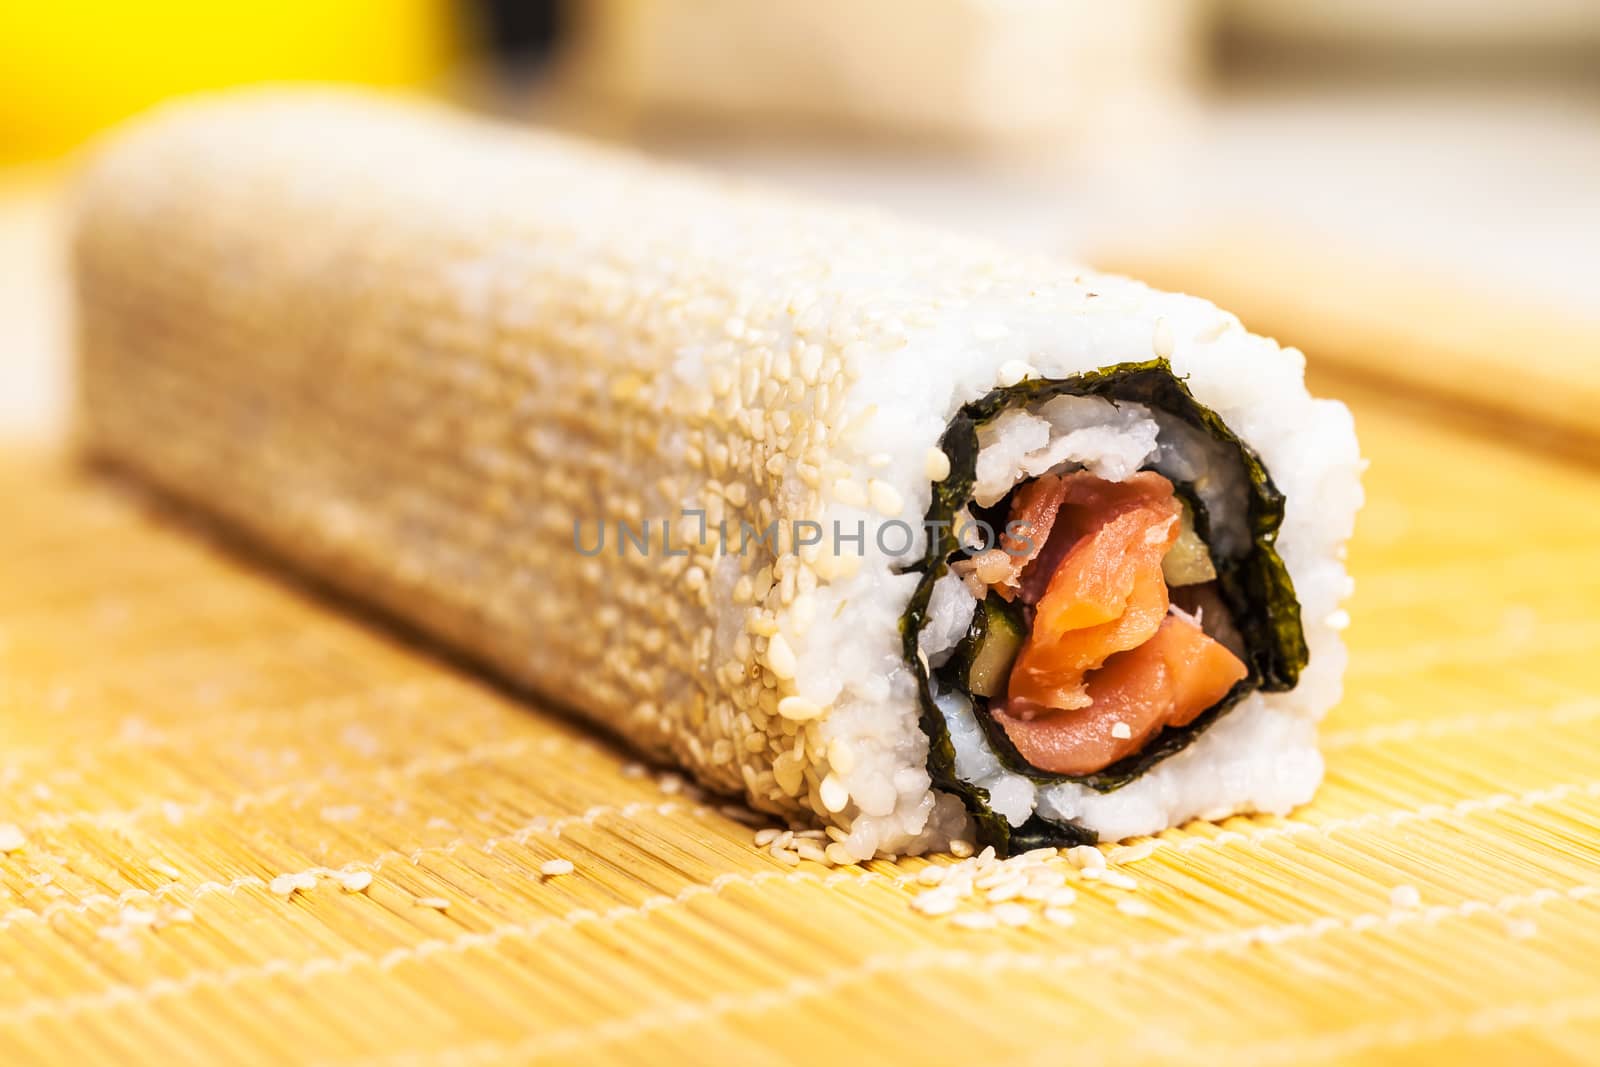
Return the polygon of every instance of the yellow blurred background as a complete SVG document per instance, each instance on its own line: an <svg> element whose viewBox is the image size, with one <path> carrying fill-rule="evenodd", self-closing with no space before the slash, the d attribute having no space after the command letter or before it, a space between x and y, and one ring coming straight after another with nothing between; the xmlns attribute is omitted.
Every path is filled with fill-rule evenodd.
<svg viewBox="0 0 1600 1067"><path fill-rule="evenodd" d="M47 3L6 3L0 10L0 161L59 154L88 134L164 98L198 90L255 81L319 80L387 85L426 83L440 79L459 53L459 11L447 0L235 0L222 4L191 0L147 0L135 4L110 0L59 0Z"/></svg>

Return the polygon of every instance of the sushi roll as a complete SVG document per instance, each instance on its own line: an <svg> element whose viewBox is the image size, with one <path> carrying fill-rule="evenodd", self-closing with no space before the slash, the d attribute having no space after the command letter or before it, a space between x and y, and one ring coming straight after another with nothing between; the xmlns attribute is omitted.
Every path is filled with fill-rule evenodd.
<svg viewBox="0 0 1600 1067"><path fill-rule="evenodd" d="M1123 838L1240 811L1284 812L1310 797L1322 773L1315 723L1340 695L1345 543L1361 500L1359 451L1347 409L1306 393L1303 359L1205 302L854 209L813 202L562 137L498 126L425 104L339 91L251 90L169 105L108 139L79 183L74 254L84 438L91 450L221 520L274 555L757 809L827 829L833 863L988 843L998 850Z"/></svg>

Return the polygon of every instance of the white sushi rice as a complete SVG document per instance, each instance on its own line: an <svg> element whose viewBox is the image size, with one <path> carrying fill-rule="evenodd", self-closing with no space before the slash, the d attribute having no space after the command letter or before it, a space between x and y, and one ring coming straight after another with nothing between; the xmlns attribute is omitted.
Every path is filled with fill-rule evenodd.
<svg viewBox="0 0 1600 1067"><path fill-rule="evenodd" d="M1041 301L1035 312L996 296L996 306L967 305L917 333L895 358L881 361L853 390L862 408L876 405L879 418L867 424L859 450L893 457L886 470L905 491L908 515L925 512L932 489L923 476L926 451L961 405L1006 382L1021 360L1029 377L1060 379L1118 363L1165 356L1195 395L1258 453L1288 502L1277 548L1294 580L1311 657L1294 691L1250 695L1185 749L1121 789L1104 794L1073 783L1037 785L999 766L963 697L940 698L957 751L957 776L988 789L992 809L1018 826L1032 813L1079 823L1109 841L1153 833L1193 818L1248 812L1284 813L1309 799L1323 776L1314 725L1339 697L1346 653L1332 618L1351 587L1341 557L1361 500L1361 461L1350 414L1342 404L1308 396L1301 353L1244 331L1236 318L1199 299L1154 291L1133 281L1091 276L1066 313L1057 301ZM853 801L845 847L856 856L937 848L972 833L958 798L935 791L925 770L926 740L916 722L916 680L901 658L896 623L916 580L870 552L853 582L820 589L818 615L849 611L858 621L839 640L809 643L802 652L802 680L833 682L817 695L834 701L823 735L846 740L851 756L849 769L834 768ZM1083 468L1117 481L1148 465L1196 485L1214 519L1213 550L1238 552L1250 542L1239 511L1246 490L1236 464L1210 462L1219 447L1202 433L1134 405L1063 396L1030 412L1006 412L981 432L975 500L991 505L1021 481L1053 469ZM931 665L942 663L968 627L976 603L957 580L947 578L935 586L920 644ZM1006 322L1003 336L982 326L992 318Z"/></svg>

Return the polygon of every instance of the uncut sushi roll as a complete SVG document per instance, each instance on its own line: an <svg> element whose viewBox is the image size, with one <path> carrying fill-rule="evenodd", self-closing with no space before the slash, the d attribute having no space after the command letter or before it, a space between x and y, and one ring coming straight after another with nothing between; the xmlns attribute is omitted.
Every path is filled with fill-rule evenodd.
<svg viewBox="0 0 1600 1067"><path fill-rule="evenodd" d="M835 863L984 842L1001 850L1122 838L1239 811L1284 812L1310 797L1321 775L1315 723L1339 696L1345 545L1361 498L1358 445L1345 407L1307 395L1302 359L1205 302L855 210L818 204L564 138L502 127L418 103L327 91L256 90L168 106L109 139L86 172L77 197L75 252L84 437L93 450L220 519L282 559L434 637L704 783L795 822L825 825Z"/></svg>

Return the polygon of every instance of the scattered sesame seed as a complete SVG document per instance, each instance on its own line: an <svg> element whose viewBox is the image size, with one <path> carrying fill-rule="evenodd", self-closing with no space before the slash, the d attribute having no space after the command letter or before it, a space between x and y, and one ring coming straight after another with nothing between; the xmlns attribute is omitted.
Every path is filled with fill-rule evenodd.
<svg viewBox="0 0 1600 1067"><path fill-rule="evenodd" d="M275 877L269 882L269 889L273 894L286 897L293 895L299 887L292 875L283 874Z"/></svg>
<svg viewBox="0 0 1600 1067"><path fill-rule="evenodd" d="M1417 888L1411 885L1399 885L1391 889L1389 896L1391 906L1396 909L1410 909L1419 907L1421 903L1421 895Z"/></svg>
<svg viewBox="0 0 1600 1067"><path fill-rule="evenodd" d="M1024 880L1020 878L1013 878L989 889L986 894L986 899L993 904L1012 900L1021 894L1024 887Z"/></svg>
<svg viewBox="0 0 1600 1067"><path fill-rule="evenodd" d="M963 839L956 839L950 843L949 849L952 855L958 858L963 859L973 856L974 852L974 848L972 843Z"/></svg>
<svg viewBox="0 0 1600 1067"><path fill-rule="evenodd" d="M1077 899L1077 892L1069 887L1061 887L1054 890L1046 899L1046 903L1053 908L1062 908L1071 906Z"/></svg>
<svg viewBox="0 0 1600 1067"><path fill-rule="evenodd" d="M829 863L825 850L811 841L799 841L794 848L800 859L823 864Z"/></svg>
<svg viewBox="0 0 1600 1067"><path fill-rule="evenodd" d="M11 853L20 850L26 842L25 834L19 827L13 824L0 824L0 852Z"/></svg>
<svg viewBox="0 0 1600 1067"><path fill-rule="evenodd" d="M1098 848L1088 845L1078 845L1067 849L1067 856L1072 865L1080 870L1095 869L1103 869L1106 865L1106 857Z"/></svg>
<svg viewBox="0 0 1600 1067"><path fill-rule="evenodd" d="M944 881L949 870L943 866L931 865L921 870L917 876L918 885L931 886L938 885Z"/></svg>
<svg viewBox="0 0 1600 1067"><path fill-rule="evenodd" d="M912 900L912 907L923 914L931 916L943 915L954 911L958 906L958 898L951 893L937 890L922 893Z"/></svg>
<svg viewBox="0 0 1600 1067"><path fill-rule="evenodd" d="M1150 906L1142 900L1135 898L1125 898L1117 900L1116 909L1130 916L1141 917L1149 916L1152 912Z"/></svg>
<svg viewBox="0 0 1600 1067"><path fill-rule="evenodd" d="M1132 729L1126 722L1119 720L1112 725L1111 734L1113 738L1124 740L1132 738Z"/></svg>
<svg viewBox="0 0 1600 1067"><path fill-rule="evenodd" d="M970 929L990 929L998 925L998 919L988 912L980 911L969 911L954 916L951 921L955 925Z"/></svg>
<svg viewBox="0 0 1600 1067"><path fill-rule="evenodd" d="M1070 912L1062 908L1053 906L1045 908L1042 914L1046 920L1056 925L1069 926L1076 922L1076 917Z"/></svg>
<svg viewBox="0 0 1600 1067"><path fill-rule="evenodd" d="M1113 870L1106 870L1101 875L1100 880L1113 887L1125 890L1135 890L1139 888L1138 883L1132 878L1121 872Z"/></svg>
<svg viewBox="0 0 1600 1067"><path fill-rule="evenodd" d="M1115 864L1127 864L1136 862L1146 859L1154 853L1159 845L1153 840L1147 840L1137 844L1119 846L1111 849L1107 857L1108 861Z"/></svg>
<svg viewBox="0 0 1600 1067"><path fill-rule="evenodd" d="M781 832L778 828L768 828L757 831L754 836L754 844L759 848L765 848L769 846L777 839Z"/></svg>
<svg viewBox="0 0 1600 1067"><path fill-rule="evenodd" d="M576 867L570 860L559 858L546 861L540 865L540 874L545 877L556 877L573 873Z"/></svg>
<svg viewBox="0 0 1600 1067"><path fill-rule="evenodd" d="M794 852L788 851L775 845L768 851L773 857L788 866L797 866L800 862L800 856Z"/></svg>
<svg viewBox="0 0 1600 1067"><path fill-rule="evenodd" d="M342 873L338 879L342 888L349 892L361 892L365 890L372 884L373 876L370 871L351 871Z"/></svg>
<svg viewBox="0 0 1600 1067"><path fill-rule="evenodd" d="M930 482L942 482L950 475L951 465L948 455L940 449L936 447L930 449L925 460L925 473Z"/></svg>
<svg viewBox="0 0 1600 1067"><path fill-rule="evenodd" d="M853 854L848 847L838 842L834 842L828 845L825 850L825 854L830 862L837 866L848 866L856 862Z"/></svg>
<svg viewBox="0 0 1600 1067"><path fill-rule="evenodd" d="M317 876L310 872L299 872L289 876L295 889L303 891L314 890L317 886Z"/></svg>
<svg viewBox="0 0 1600 1067"><path fill-rule="evenodd" d="M998 922L1003 925L1013 927L1020 927L1030 924L1033 919L1033 912L1025 906L1017 903L1001 903L992 909L992 913Z"/></svg>
<svg viewBox="0 0 1600 1067"><path fill-rule="evenodd" d="M452 902L446 898L436 896L418 897L414 902L418 906L442 911L448 909Z"/></svg>

